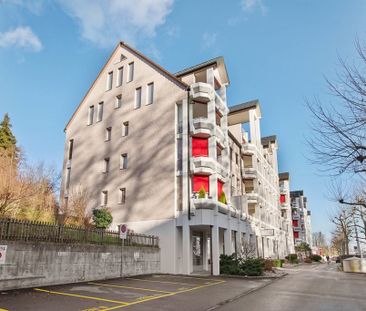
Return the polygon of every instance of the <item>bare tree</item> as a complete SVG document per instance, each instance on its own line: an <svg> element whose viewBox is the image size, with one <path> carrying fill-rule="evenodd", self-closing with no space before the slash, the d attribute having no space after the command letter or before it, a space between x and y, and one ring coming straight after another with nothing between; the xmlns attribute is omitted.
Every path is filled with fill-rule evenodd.
<svg viewBox="0 0 366 311"><path fill-rule="evenodd" d="M336 226L335 230L333 234L333 236L337 236L337 238L341 240L343 244L342 247L342 255L349 255L349 246L350 240L352 236L352 215L349 210L349 209L342 207L341 207L337 210L336 214L330 217L330 221Z"/></svg>
<svg viewBox="0 0 366 311"><path fill-rule="evenodd" d="M355 45L359 58L357 63L349 64L340 58L341 71L337 74L338 80L333 82L326 78L328 87L335 100L333 104L325 105L318 98L311 102L307 100L307 105L314 118L312 135L308 140L313 155L310 159L315 163L321 165L323 170L335 175L339 175L343 173L362 173L366 172L366 77L366 49L357 39Z"/></svg>
<svg viewBox="0 0 366 311"><path fill-rule="evenodd" d="M247 259L256 255L256 245L250 241L246 239L242 239L240 247L239 254L238 254L240 258Z"/></svg>

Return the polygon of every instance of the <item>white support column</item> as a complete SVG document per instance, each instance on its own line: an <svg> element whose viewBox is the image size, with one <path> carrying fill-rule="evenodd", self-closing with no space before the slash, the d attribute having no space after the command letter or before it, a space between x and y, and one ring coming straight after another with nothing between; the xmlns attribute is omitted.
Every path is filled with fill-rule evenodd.
<svg viewBox="0 0 366 311"><path fill-rule="evenodd" d="M191 239L190 228L188 223L184 223L183 226L183 241L182 245L183 251L182 249L183 258L182 263L183 261L182 273L187 275L191 273L192 269L191 270L192 264L192 254Z"/></svg>
<svg viewBox="0 0 366 311"><path fill-rule="evenodd" d="M232 248L232 244L231 229L229 226L224 232L224 245L225 253L226 255L230 255L232 254L234 250Z"/></svg>
<svg viewBox="0 0 366 311"><path fill-rule="evenodd" d="M219 261L220 257L219 240L219 228L215 223L215 225L211 227L211 231L212 247L211 251L212 253L212 261L211 263L212 267L212 271L213 275L219 275L220 273Z"/></svg>

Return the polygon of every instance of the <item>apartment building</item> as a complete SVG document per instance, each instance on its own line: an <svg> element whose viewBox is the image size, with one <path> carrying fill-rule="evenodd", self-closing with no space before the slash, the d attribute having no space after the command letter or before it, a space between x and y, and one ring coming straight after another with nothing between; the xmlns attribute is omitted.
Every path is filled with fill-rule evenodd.
<svg viewBox="0 0 366 311"><path fill-rule="evenodd" d="M230 107L227 103L226 90L230 83L223 57L216 58L172 74L124 42L120 42L84 97L65 128L66 137L61 197L64 207L71 206L74 194L81 190L86 191L88 198L88 210L104 207L111 209L114 228L123 223L135 231L159 236L161 249L161 272L189 274L196 272L207 272L215 275L219 274L219 254L241 253L245 244L253 246L253 255L265 257L281 258L289 253L288 237L292 230L285 225L287 220L281 208L277 158L278 143L275 136L261 138L260 129L261 110L257 100Z"/></svg>
<svg viewBox="0 0 366 311"><path fill-rule="evenodd" d="M295 246L303 242L309 244L312 248L312 239L311 216L311 212L308 208L307 203L307 198L304 194L303 190L296 191L290 191L291 201L292 216L294 240Z"/></svg>

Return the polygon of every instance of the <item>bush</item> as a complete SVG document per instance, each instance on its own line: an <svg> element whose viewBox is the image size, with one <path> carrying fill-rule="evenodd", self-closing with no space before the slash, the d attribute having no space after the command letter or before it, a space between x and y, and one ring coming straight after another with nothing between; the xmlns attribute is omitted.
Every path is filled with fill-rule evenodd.
<svg viewBox="0 0 366 311"><path fill-rule="evenodd" d="M274 268L274 264L273 260L269 259L265 259L264 262L264 270L267 271L272 271L273 266Z"/></svg>
<svg viewBox="0 0 366 311"><path fill-rule="evenodd" d="M253 258L249 258L245 260L237 258L235 254L231 255L220 255L220 274L236 275L259 276L263 274L264 265L264 261L261 259Z"/></svg>
<svg viewBox="0 0 366 311"><path fill-rule="evenodd" d="M312 261L310 257L306 257L304 260L304 263L312 263Z"/></svg>
<svg viewBox="0 0 366 311"><path fill-rule="evenodd" d="M100 208L102 209L94 209L93 212L93 221L96 227L99 228L106 229L109 227L113 220L113 218L110 211L109 210L105 208Z"/></svg>
<svg viewBox="0 0 366 311"><path fill-rule="evenodd" d="M198 194L198 198L199 198L201 199L206 197L206 192L203 186L201 186L201 187Z"/></svg>
<svg viewBox="0 0 366 311"><path fill-rule="evenodd" d="M323 259L322 258L320 255L314 254L310 256L310 258L312 261L319 262Z"/></svg>
<svg viewBox="0 0 366 311"><path fill-rule="evenodd" d="M241 275L251 276L260 276L263 274L264 266L264 262L262 259L258 258L249 258L245 260L240 264Z"/></svg>
<svg viewBox="0 0 366 311"><path fill-rule="evenodd" d="M276 267L282 267L283 263L283 260L278 259L274 259L276 260L273 260L273 266Z"/></svg>
<svg viewBox="0 0 366 311"><path fill-rule="evenodd" d="M298 263L298 258L297 254L288 254L290 255L286 256L286 259L288 259L289 263L295 264L293 263Z"/></svg>
<svg viewBox="0 0 366 311"><path fill-rule="evenodd" d="M224 203L222 204L227 204L227 201L226 196L224 192L225 191L222 191L220 197L219 198L219 202Z"/></svg>

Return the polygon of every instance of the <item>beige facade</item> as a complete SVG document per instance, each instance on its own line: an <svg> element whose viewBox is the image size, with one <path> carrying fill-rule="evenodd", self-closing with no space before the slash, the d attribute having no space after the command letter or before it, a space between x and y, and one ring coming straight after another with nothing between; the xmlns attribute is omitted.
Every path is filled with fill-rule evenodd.
<svg viewBox="0 0 366 311"><path fill-rule="evenodd" d="M89 210L106 207L112 211L114 228L125 222L131 230L160 236L162 272L189 274L193 272L207 271L215 275L219 274L219 254L241 253L244 242L256 246L252 256L282 258L289 253L291 248L288 244L288 218L281 210L277 158L277 137L262 138L260 131L261 112L258 100L229 108L227 103L226 90L230 83L223 58L219 57L182 71L173 75L124 43L119 43L67 125L61 198L65 206L71 204L73 195L81 189L87 193Z"/></svg>

